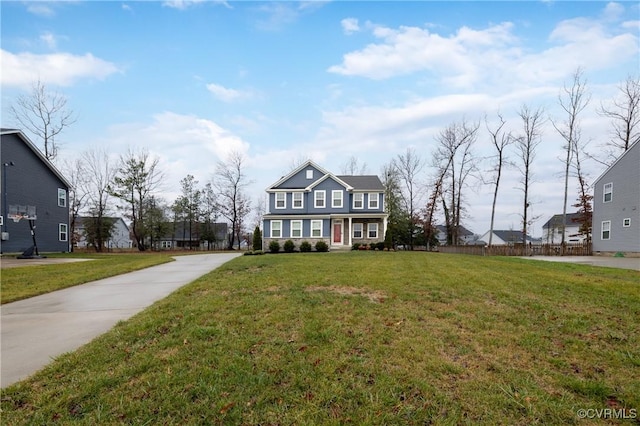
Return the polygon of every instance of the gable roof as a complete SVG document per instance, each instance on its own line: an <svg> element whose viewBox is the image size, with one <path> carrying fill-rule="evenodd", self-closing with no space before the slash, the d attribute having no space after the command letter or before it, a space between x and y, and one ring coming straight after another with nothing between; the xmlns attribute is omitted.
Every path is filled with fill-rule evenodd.
<svg viewBox="0 0 640 426"><path fill-rule="evenodd" d="M366 190L375 191L384 191L384 186L380 179L377 175L338 175L337 178L346 183L350 186L355 190L368 191Z"/></svg>
<svg viewBox="0 0 640 426"><path fill-rule="evenodd" d="M618 162L620 162L622 158L629 154L633 149L640 149L640 140L639 140L635 142L614 161L611 165L607 167L604 171L598 178L594 180L594 185L598 185L596 184L612 169L616 166Z"/></svg>
<svg viewBox="0 0 640 426"><path fill-rule="evenodd" d="M542 228L545 229L551 228L555 228L563 224L562 214L556 214L549 219L543 226ZM566 225L574 225L578 226L577 222L580 218L580 213L577 212L573 213L566 213Z"/></svg>
<svg viewBox="0 0 640 426"><path fill-rule="evenodd" d="M506 242L521 242L523 239L523 231L507 230L493 230L493 234L499 238ZM526 237L526 241L531 242L535 240L528 235Z"/></svg>
<svg viewBox="0 0 640 426"><path fill-rule="evenodd" d="M458 236L461 237L469 236L474 234L463 226L461 224L458 229ZM436 225L435 227L438 231L442 233L442 235L446 237L447 233L445 225Z"/></svg>
<svg viewBox="0 0 640 426"><path fill-rule="evenodd" d="M328 179L331 179L347 189L348 191L354 189L350 185L336 176L330 173L328 173L323 176L312 183L305 188L305 190L309 191L316 186L324 181Z"/></svg>
<svg viewBox="0 0 640 426"><path fill-rule="evenodd" d="M34 153L55 176L58 177L69 189L72 186L66 178L62 174L42 153L36 146L21 130L15 129L0 128L0 135L10 135L15 134L25 145L31 149Z"/></svg>
<svg viewBox="0 0 640 426"><path fill-rule="evenodd" d="M310 166L315 168L321 172L324 176L331 173L327 171L321 167L310 160L307 160L286 175L282 177L276 182L268 187L267 191L280 185L298 173L302 170Z"/></svg>

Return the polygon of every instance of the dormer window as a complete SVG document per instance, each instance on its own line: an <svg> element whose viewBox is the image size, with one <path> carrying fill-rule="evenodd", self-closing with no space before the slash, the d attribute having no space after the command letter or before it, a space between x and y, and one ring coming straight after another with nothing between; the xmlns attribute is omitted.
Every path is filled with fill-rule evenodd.
<svg viewBox="0 0 640 426"><path fill-rule="evenodd" d="M313 179L313 170L311 169L307 170L306 171L306 179L310 179L309 180Z"/></svg>

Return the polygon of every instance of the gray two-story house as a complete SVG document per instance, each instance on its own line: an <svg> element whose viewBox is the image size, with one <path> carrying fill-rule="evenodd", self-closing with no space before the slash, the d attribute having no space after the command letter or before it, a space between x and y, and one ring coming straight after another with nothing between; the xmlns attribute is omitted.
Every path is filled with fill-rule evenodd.
<svg viewBox="0 0 640 426"><path fill-rule="evenodd" d="M282 244L287 240L292 240L297 248L304 240L314 245L318 241L325 241L332 249L349 248L355 243L368 244L384 241L388 216L384 211L384 186L377 175L334 175L311 161L307 161L266 189L268 196L268 212L263 217L263 247L267 248L274 239Z"/></svg>
<svg viewBox="0 0 640 426"><path fill-rule="evenodd" d="M70 184L56 168L21 131L13 129L0 129L0 156L2 167L0 190L2 194L0 201L2 205L2 234L1 249L2 253L21 253L33 246L33 240L29 221L24 218L15 223L9 216L29 211L35 219L33 222L37 245L39 252L68 252L70 247L69 222L69 203L68 192Z"/></svg>
<svg viewBox="0 0 640 426"><path fill-rule="evenodd" d="M593 234L592 238L594 254L614 254L619 252L634 256L640 256L640 142L635 142L594 182L593 217Z"/></svg>

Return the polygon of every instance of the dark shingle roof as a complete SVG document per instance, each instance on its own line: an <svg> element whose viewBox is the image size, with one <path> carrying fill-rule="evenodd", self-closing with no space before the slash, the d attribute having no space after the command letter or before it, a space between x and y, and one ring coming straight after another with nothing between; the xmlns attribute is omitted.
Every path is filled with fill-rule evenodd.
<svg viewBox="0 0 640 426"><path fill-rule="evenodd" d="M544 229L553 228L557 228L562 226L562 214L556 214L549 219L542 227ZM570 213L566 214L566 224L570 226L571 224L575 225L577 220L579 220L580 214L576 212L577 213Z"/></svg>
<svg viewBox="0 0 640 426"><path fill-rule="evenodd" d="M384 191L384 186L378 176L374 175L337 175L336 177L351 186L356 190L367 190Z"/></svg>

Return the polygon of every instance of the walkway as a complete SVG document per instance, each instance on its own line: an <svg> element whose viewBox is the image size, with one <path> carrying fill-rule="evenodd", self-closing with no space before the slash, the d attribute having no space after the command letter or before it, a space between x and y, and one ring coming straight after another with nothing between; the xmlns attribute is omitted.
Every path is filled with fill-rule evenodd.
<svg viewBox="0 0 640 426"><path fill-rule="evenodd" d="M178 289L239 255L233 253L175 256L176 261L133 272L2 305L1 310L0 386L4 388L31 375L49 363L53 358L76 349L112 328L119 320L125 320Z"/></svg>

